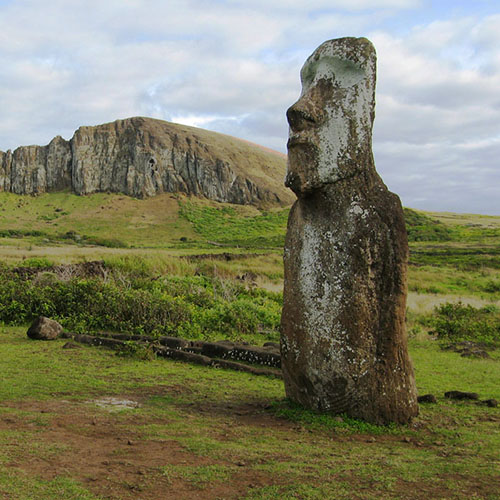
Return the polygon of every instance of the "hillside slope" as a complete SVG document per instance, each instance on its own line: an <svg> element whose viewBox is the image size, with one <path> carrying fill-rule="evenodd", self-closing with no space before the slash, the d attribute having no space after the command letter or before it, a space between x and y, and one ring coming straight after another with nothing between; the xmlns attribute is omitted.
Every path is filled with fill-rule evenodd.
<svg viewBox="0 0 500 500"><path fill-rule="evenodd" d="M38 194L69 189L77 194L89 194L99 192L114 192L142 198L162 193L178 192L207 198L216 201L238 204L269 205L288 205L294 200L293 194L282 185L287 163L282 155L233 137L205 130L149 118L135 117L93 127L80 127L69 142L58 136L46 146L21 146L14 151L0 152L0 190L20 194Z"/></svg>

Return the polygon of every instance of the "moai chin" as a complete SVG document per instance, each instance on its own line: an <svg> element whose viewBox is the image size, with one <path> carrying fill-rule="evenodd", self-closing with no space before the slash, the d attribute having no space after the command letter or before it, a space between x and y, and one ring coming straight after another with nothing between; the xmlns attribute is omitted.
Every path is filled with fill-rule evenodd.
<svg viewBox="0 0 500 500"><path fill-rule="evenodd" d="M408 246L402 207L399 198L389 191L376 172L372 152L372 131L375 101L376 55L372 44L365 38L342 38L325 42L307 59L301 71L302 91L300 98L286 113L291 130L288 145L288 169L285 183L299 197L290 211L284 254L285 273L284 300L281 328L282 366L287 397L307 407L336 414L342 413L377 424L408 423L418 412L414 374L408 354L405 322Z"/></svg>

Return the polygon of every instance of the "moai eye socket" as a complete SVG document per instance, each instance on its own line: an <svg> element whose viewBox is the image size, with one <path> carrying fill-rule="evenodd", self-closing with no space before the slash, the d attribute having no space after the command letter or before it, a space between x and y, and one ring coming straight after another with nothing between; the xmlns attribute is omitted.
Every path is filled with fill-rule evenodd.
<svg viewBox="0 0 500 500"><path fill-rule="evenodd" d="M304 90L311 86L317 81L321 79L332 80L338 87L345 88L353 86L360 82L365 77L365 73L364 69L351 60L339 58L339 57L325 55L313 60L307 61L301 71L301 77L302 85Z"/></svg>

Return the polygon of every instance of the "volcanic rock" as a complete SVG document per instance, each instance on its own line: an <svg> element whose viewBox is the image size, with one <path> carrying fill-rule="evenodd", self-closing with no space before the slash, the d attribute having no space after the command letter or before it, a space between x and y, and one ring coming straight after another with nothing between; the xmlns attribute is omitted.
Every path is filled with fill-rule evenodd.
<svg viewBox="0 0 500 500"><path fill-rule="evenodd" d="M462 400L478 400L480 396L476 393L470 392L466 392L455 390L451 391L449 391L444 394L445 397L449 399Z"/></svg>
<svg viewBox="0 0 500 500"><path fill-rule="evenodd" d="M41 340L51 340L55 339L59 337L63 329L63 327L56 321L43 316L40 316L34 320L32 324L29 328L27 332L27 336L32 339Z"/></svg>
<svg viewBox="0 0 500 500"><path fill-rule="evenodd" d="M287 397L307 407L336 414L344 414L378 424L393 422L405 423L418 413L417 396L412 366L408 355L405 322L408 246L402 208L399 198L388 190L376 172L371 147L372 127L374 118L376 58L372 44L367 39L344 38L325 42L307 59L301 71L302 91L300 98L287 112L290 129L286 183L298 197L290 213L284 253L285 277L281 337L282 366Z"/></svg>
<svg viewBox="0 0 500 500"><path fill-rule="evenodd" d="M205 197L215 201L242 204L269 205L277 204L286 205L292 201L292 196L281 184L285 169L285 163L283 155L229 136L149 118L135 117L93 127L86 126L78 128L70 142L58 136L46 146L22 146L13 151L0 152L0 191L7 191L19 194L36 194L67 189L81 195L99 192L118 192L141 198L165 192L176 192Z"/></svg>
<svg viewBox="0 0 500 500"><path fill-rule="evenodd" d="M437 402L435 395L431 394L427 394L419 396L418 397L417 399L418 403L431 403L436 404Z"/></svg>

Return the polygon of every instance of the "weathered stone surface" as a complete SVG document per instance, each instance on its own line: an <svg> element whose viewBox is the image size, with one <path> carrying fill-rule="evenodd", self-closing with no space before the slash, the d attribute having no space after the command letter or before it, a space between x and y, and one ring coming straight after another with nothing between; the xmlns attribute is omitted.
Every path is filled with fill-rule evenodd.
<svg viewBox="0 0 500 500"><path fill-rule="evenodd" d="M141 198L165 192L178 192L206 197L215 201L243 204L286 204L292 201L291 196L281 184L284 168L284 159L277 154L269 152L240 140L215 133L153 119L136 117L93 127L80 127L69 142L57 136L48 146L30 146L17 148L14 152L0 152L0 191L9 191L20 194L35 194L71 188L76 194L88 194L98 192L118 192Z"/></svg>
<svg viewBox="0 0 500 500"><path fill-rule="evenodd" d="M374 118L376 59L374 48L367 39L344 38L325 42L309 57L301 71L302 91L300 98L287 112L290 129L287 182L298 198L290 213L284 254L285 276L281 345L283 374L287 396L308 407L337 414L344 412L353 417L380 424L392 422L406 423L419 412L413 370L408 356L405 322L408 246L402 208L398 197L388 191L375 169L371 147L372 127Z"/></svg>
<svg viewBox="0 0 500 500"><path fill-rule="evenodd" d="M59 337L63 329L61 325L56 321L43 316L39 316L38 318L34 320L27 332L27 336L32 339L41 340L51 340L55 339Z"/></svg>

